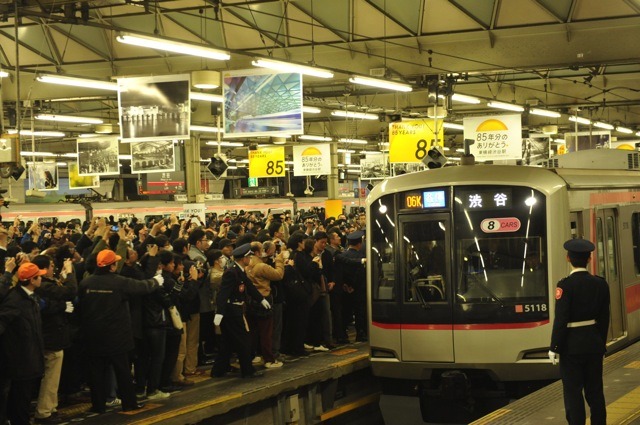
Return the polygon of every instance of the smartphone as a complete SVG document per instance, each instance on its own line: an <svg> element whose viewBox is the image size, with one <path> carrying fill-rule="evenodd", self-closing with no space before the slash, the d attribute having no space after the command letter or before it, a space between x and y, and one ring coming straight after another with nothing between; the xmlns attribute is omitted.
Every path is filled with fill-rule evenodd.
<svg viewBox="0 0 640 425"><path fill-rule="evenodd" d="M119 230L119 226L115 225L111 226L111 231L116 232L120 231Z"/></svg>

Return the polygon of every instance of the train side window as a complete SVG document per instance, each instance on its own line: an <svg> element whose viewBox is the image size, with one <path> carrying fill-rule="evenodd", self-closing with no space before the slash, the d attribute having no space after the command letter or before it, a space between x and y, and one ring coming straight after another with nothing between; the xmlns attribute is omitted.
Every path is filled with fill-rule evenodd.
<svg viewBox="0 0 640 425"><path fill-rule="evenodd" d="M373 300L382 301L392 301L396 299L397 288L396 271L396 252L395 207L393 195L385 195L372 205L370 211L370 219L368 225L372 227L371 232L371 241L367 242L370 252L370 263L371 276L370 280L371 290L371 296Z"/></svg>
<svg viewBox="0 0 640 425"><path fill-rule="evenodd" d="M632 233L633 249L634 267L636 275L640 275L640 213L633 213L632 218Z"/></svg>
<svg viewBox="0 0 640 425"><path fill-rule="evenodd" d="M403 237L401 251L402 263L405 267L406 284L405 293L405 301L412 302L435 302L447 300L446 282L445 280L447 263L445 241L445 226L443 222L438 220L427 220L421 221L404 223L402 230Z"/></svg>
<svg viewBox="0 0 640 425"><path fill-rule="evenodd" d="M596 245L598 254L597 259L597 273L604 275L606 272L605 265L604 234L603 223L602 218L598 217L596 219Z"/></svg>

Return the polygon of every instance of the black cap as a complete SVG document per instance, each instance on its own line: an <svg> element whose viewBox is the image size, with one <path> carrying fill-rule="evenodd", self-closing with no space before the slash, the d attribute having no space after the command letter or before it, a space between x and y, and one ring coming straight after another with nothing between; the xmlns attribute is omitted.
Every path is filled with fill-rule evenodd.
<svg viewBox="0 0 640 425"><path fill-rule="evenodd" d="M253 253L251 250L251 245L250 243L246 243L234 249L232 253L232 256L237 259L248 256L253 255Z"/></svg>
<svg viewBox="0 0 640 425"><path fill-rule="evenodd" d="M227 246L235 246L235 244L230 240L226 238L224 238L218 241L218 248L221 249L225 248Z"/></svg>
<svg viewBox="0 0 640 425"><path fill-rule="evenodd" d="M364 236L364 232L359 230L360 231L354 231L347 235L347 240L353 242L355 242L359 240Z"/></svg>
<svg viewBox="0 0 640 425"><path fill-rule="evenodd" d="M237 234L236 233L232 231L228 231L227 234L227 238L230 239L235 239L237 238Z"/></svg>
<svg viewBox="0 0 640 425"><path fill-rule="evenodd" d="M572 254L576 254L580 256L588 256L591 252L595 250L594 244L588 240L584 239L571 239L567 241L563 244L564 249L568 251L570 255Z"/></svg>

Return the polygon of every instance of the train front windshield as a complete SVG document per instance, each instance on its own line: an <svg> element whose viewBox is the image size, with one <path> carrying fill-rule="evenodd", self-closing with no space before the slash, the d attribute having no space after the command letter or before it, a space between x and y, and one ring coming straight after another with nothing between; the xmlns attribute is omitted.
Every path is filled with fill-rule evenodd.
<svg viewBox="0 0 640 425"><path fill-rule="evenodd" d="M546 197L532 188L500 186L456 186L429 189L384 195L371 206L371 239L368 243L371 250L371 274L370 279L374 321L401 320L406 323L419 323L424 320L424 310L403 310L402 320L385 301L399 301L406 306L428 304L430 318L436 323L448 323L452 317L438 306L458 305L455 321L481 322L495 319L490 312L500 314L504 321L522 321L548 319L546 257ZM464 307L484 305L490 310Z"/></svg>
<svg viewBox="0 0 640 425"><path fill-rule="evenodd" d="M544 260L546 219L545 196L531 189L521 188L487 187L460 188L454 189L453 218L456 224L453 232L455 261L457 270L456 294L458 302L464 303L477 302L530 302L542 309L547 295L546 268Z"/></svg>

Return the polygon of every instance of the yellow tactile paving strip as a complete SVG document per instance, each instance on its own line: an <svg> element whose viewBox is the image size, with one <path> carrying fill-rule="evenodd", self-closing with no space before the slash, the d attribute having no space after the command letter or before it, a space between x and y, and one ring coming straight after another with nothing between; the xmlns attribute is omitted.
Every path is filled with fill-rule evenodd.
<svg viewBox="0 0 640 425"><path fill-rule="evenodd" d="M216 398L197 404L193 404L189 405L153 416L149 417L133 422L128 422L132 425L143 425L161 423L166 420L201 409L220 404L242 397L243 393L232 393L225 396Z"/></svg>
<svg viewBox="0 0 640 425"><path fill-rule="evenodd" d="M632 420L636 418L640 415L640 386L638 386L613 402L607 405L607 423L612 424L627 424Z"/></svg>

